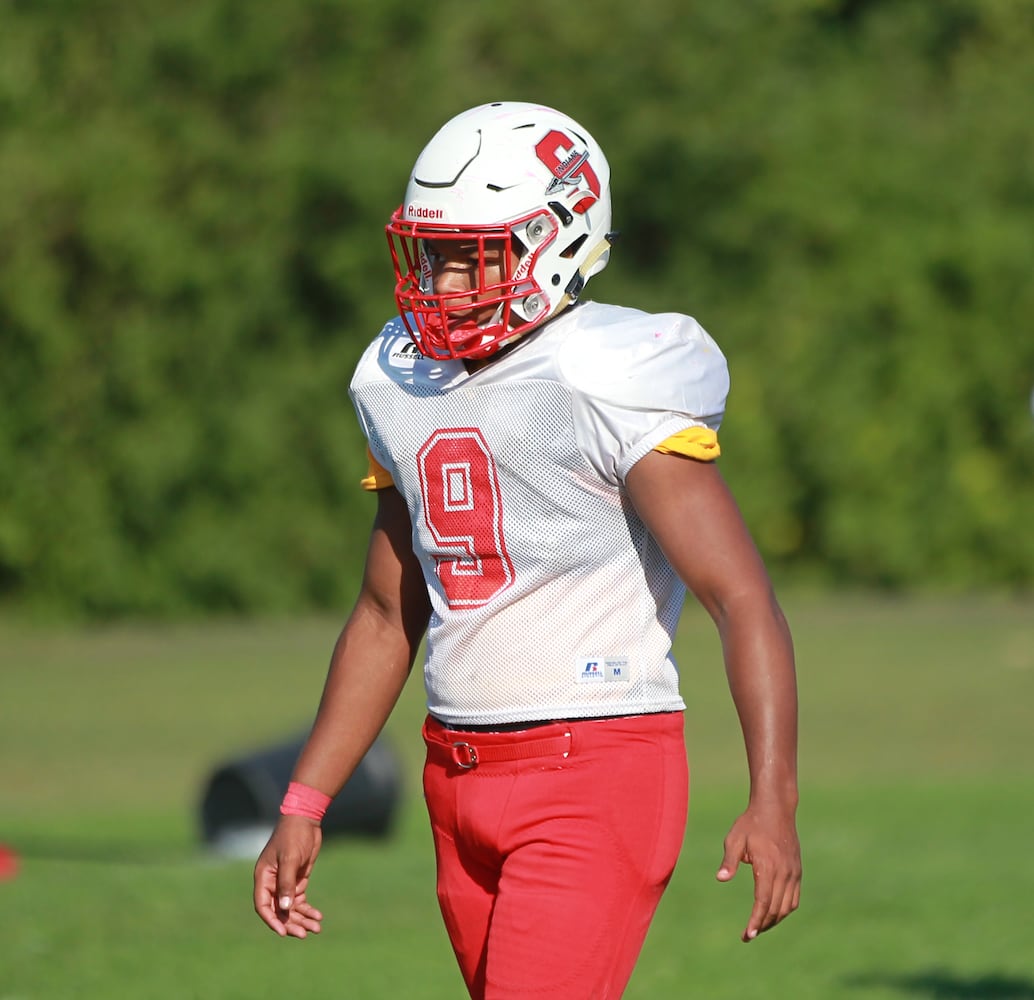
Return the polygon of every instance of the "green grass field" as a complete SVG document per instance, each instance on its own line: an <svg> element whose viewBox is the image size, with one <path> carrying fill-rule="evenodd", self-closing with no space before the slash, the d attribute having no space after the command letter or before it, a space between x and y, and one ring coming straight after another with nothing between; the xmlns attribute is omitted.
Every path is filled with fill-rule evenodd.
<svg viewBox="0 0 1034 1000"><path fill-rule="evenodd" d="M0 1000L119 997L170 1000L301 996L449 1000L464 995L434 904L432 854L418 787L421 688L412 683L388 728L407 778L395 831L386 839L332 838L321 856L312 893L326 914L323 935L303 942L278 940L250 911L250 862L215 859L201 848L197 824L198 798L212 766L238 754L280 742L305 726L315 703L338 623L314 622L47 631L0 625L0 841L18 850L20 873L0 885ZM1034 603L991 599L890 602L864 598L796 597L785 602L797 642L802 706L800 826L806 863L802 909L784 925L746 947L738 939L751 905L749 870L728 886L713 880L725 831L744 800L742 753L712 628L697 608L688 608L679 641L693 777L690 824L683 856L626 997L719 1000L876 1000L881 999L1032 1000L1034 984Z"/></svg>

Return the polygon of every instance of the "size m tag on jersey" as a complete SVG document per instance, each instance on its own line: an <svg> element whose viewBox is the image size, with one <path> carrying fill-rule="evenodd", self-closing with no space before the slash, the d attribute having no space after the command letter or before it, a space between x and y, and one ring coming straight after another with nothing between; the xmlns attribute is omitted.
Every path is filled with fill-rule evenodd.
<svg viewBox="0 0 1034 1000"><path fill-rule="evenodd" d="M631 678L628 658L619 656L604 656L599 656L580 657L576 662L577 679L579 683L627 683Z"/></svg>

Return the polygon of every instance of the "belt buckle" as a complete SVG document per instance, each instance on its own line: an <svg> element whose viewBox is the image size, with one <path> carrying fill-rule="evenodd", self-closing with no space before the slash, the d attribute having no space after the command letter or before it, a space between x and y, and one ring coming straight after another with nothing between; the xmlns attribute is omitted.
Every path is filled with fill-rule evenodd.
<svg viewBox="0 0 1034 1000"><path fill-rule="evenodd" d="M454 761L460 768L470 770L474 769L478 764L478 756L476 747L465 741L457 741L452 744L452 756Z"/></svg>

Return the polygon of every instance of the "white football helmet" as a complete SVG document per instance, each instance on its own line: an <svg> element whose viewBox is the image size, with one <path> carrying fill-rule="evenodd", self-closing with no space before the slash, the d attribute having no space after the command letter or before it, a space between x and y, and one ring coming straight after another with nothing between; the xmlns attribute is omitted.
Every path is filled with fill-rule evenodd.
<svg viewBox="0 0 1034 1000"><path fill-rule="evenodd" d="M526 103L497 102L473 108L448 121L426 146L414 164L403 203L393 215L387 231L396 277L395 297L404 322L421 353L438 359L487 357L577 300L587 280L606 266L611 242L610 166L596 141L570 117L548 107ZM436 293L427 241L459 241L473 250L480 262L469 291ZM490 244L512 248L499 279L486 272L484 250ZM481 307L496 306L490 320L476 325L470 318L472 297Z"/></svg>

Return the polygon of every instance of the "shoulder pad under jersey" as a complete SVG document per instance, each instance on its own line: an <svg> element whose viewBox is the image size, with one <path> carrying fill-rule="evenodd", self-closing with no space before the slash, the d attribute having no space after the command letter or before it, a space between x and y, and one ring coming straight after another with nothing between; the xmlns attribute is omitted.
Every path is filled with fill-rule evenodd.
<svg viewBox="0 0 1034 1000"><path fill-rule="evenodd" d="M578 322L559 347L557 362L566 380L577 390L606 403L630 408L678 412L709 423L720 421L729 387L727 361L715 342L692 317L676 313L650 314L634 309L589 303L579 308Z"/></svg>

